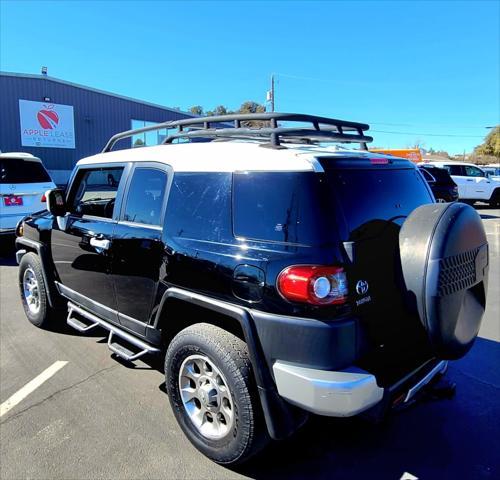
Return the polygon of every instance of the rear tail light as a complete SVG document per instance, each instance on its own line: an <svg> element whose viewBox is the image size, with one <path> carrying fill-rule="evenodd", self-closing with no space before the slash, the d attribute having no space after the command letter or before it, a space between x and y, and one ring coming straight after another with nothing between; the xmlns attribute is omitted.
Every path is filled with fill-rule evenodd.
<svg viewBox="0 0 500 480"><path fill-rule="evenodd" d="M46 196L44 193L41 198L41 202L44 203L45 203L47 199L46 200Z"/></svg>
<svg viewBox="0 0 500 480"><path fill-rule="evenodd" d="M346 302L348 293L347 280L345 272L341 267L333 266L322 266L306 265L304 266L294 266L288 267L281 272L278 277L277 284L278 289L282 296L288 300L316 305L327 305L342 304Z"/></svg>

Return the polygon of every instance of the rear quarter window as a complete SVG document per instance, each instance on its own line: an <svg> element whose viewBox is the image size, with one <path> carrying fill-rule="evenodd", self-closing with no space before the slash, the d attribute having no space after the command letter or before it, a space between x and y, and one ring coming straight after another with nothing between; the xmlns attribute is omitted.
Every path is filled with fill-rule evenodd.
<svg viewBox="0 0 500 480"><path fill-rule="evenodd" d="M318 245L328 240L324 229L329 220L320 211L320 197L323 190L320 176L313 172L251 172L234 174L233 219L234 236L249 239L308 245Z"/></svg>
<svg viewBox="0 0 500 480"><path fill-rule="evenodd" d="M167 233L174 237L220 242L232 240L231 227L231 173L175 173L169 195L165 224Z"/></svg>

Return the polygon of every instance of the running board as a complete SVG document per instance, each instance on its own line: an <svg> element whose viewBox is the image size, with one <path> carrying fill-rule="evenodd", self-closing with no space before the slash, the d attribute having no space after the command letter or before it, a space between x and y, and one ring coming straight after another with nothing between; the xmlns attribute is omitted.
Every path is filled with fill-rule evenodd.
<svg viewBox="0 0 500 480"><path fill-rule="evenodd" d="M131 334L114 325L81 308L68 301L68 306L69 312L67 320L67 324L81 332L86 332L98 326L100 326L109 331L108 346L111 351L121 358L128 361L133 361L149 353L158 353L161 349L154 347ZM120 339L134 347L139 348L138 352L131 351L129 347L124 345L119 342ZM91 322L86 324L82 319L76 317L75 314ZM114 336L118 337L115 340Z"/></svg>
<svg viewBox="0 0 500 480"><path fill-rule="evenodd" d="M80 332L86 332L91 330L99 325L99 323L91 320L92 323L85 323L82 318L89 320L86 316L75 310L79 308L68 302L68 311L67 324L75 329ZM76 313L79 317L75 316Z"/></svg>

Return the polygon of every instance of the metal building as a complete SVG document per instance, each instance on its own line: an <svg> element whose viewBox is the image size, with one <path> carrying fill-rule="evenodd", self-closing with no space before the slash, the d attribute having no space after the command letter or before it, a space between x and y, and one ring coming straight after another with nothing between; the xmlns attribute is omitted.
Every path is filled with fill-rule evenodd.
<svg viewBox="0 0 500 480"><path fill-rule="evenodd" d="M0 151L5 152L15 151L31 153L41 159L56 183L65 183L74 165L79 159L99 152L111 136L119 132L155 123L192 117L189 113L76 84L44 75L23 74L0 72ZM168 133L164 131L140 135L119 143L115 148L127 148L131 145L155 144Z"/></svg>

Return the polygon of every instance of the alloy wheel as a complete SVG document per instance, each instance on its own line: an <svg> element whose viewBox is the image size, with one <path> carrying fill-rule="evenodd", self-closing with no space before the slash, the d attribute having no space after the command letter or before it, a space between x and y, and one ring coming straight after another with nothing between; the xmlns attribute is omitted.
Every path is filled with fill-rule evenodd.
<svg viewBox="0 0 500 480"><path fill-rule="evenodd" d="M184 408L189 418L198 431L206 438L218 440L226 436L233 429L235 415L233 399L226 380L221 372L207 356L201 355L191 355L184 360L179 371L179 389Z"/></svg>

